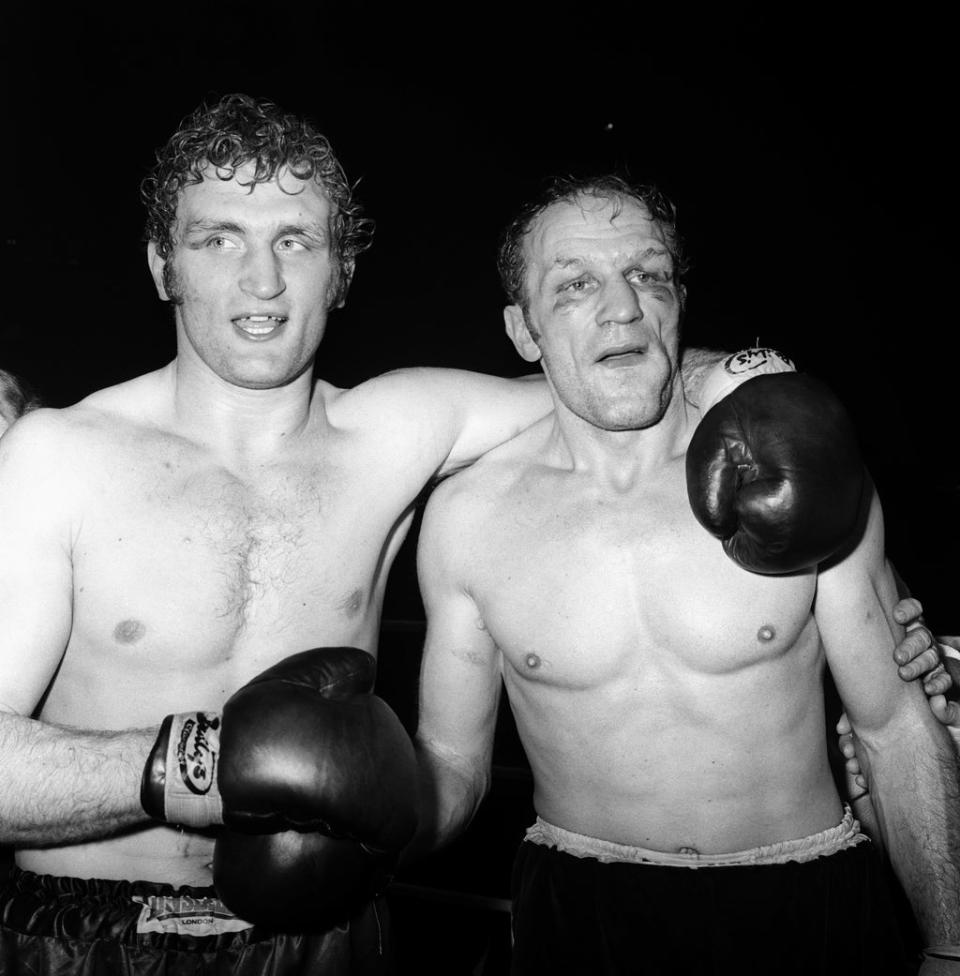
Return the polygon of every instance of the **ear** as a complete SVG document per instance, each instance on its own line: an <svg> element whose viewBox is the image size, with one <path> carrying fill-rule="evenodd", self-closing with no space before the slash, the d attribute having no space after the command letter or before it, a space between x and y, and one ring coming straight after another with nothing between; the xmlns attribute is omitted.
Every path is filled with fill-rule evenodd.
<svg viewBox="0 0 960 976"><path fill-rule="evenodd" d="M336 272L340 279L337 284L338 300L331 308L339 309L345 307L347 293L351 285L355 269L355 260L352 258L340 262L339 267Z"/></svg>
<svg viewBox="0 0 960 976"><path fill-rule="evenodd" d="M540 349L527 327L524 314L520 306L511 305L504 308L504 313L505 330L521 357L528 362L538 362L541 357Z"/></svg>
<svg viewBox="0 0 960 976"><path fill-rule="evenodd" d="M163 279L163 272L166 262L158 253L155 242L149 241L147 247L147 256L148 264L158 295L162 301L170 301Z"/></svg>

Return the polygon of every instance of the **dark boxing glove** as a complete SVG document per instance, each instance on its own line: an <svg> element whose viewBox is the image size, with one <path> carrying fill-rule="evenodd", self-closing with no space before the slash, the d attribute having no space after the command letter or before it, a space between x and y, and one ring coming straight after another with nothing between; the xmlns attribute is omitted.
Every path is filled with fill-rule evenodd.
<svg viewBox="0 0 960 976"><path fill-rule="evenodd" d="M140 797L148 815L194 827L225 823L214 849L214 882L222 901L242 918L274 928L301 931L325 928L354 912L387 883L400 852L416 829L417 773L412 743L391 708L371 693L376 665L370 654L353 648L325 648L293 655L253 679L228 700L221 715L202 713L168 716L144 772Z"/></svg>
<svg viewBox="0 0 960 976"><path fill-rule="evenodd" d="M689 502L698 521L722 542L725 552L744 568L756 573L783 574L808 568L831 556L853 535L859 513L865 476L854 432L843 406L823 384L807 375L795 373L792 363L771 349L749 349L726 358L705 380L701 394L702 418L687 450L686 471Z"/></svg>

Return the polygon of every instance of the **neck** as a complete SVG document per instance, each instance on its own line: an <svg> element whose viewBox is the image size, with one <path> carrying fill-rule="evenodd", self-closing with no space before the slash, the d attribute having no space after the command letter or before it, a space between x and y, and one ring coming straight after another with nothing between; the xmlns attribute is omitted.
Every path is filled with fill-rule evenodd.
<svg viewBox="0 0 960 976"><path fill-rule="evenodd" d="M577 416L558 402L553 416L552 447L560 464L565 464L617 489L627 488L683 455L699 418L681 396L673 395L661 419L650 427L614 431L598 428Z"/></svg>
<svg viewBox="0 0 960 976"><path fill-rule="evenodd" d="M226 382L202 364L197 364L181 356L168 366L175 425L192 439L206 444L218 452L241 459L254 459L280 451L305 430L312 414L313 383L310 369L285 386L265 389L249 389Z"/></svg>

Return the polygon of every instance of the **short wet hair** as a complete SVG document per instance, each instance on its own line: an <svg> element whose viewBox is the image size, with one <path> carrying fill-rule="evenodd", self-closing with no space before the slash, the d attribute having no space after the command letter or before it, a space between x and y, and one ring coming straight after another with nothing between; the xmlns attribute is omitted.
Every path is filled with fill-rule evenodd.
<svg viewBox="0 0 960 976"><path fill-rule="evenodd" d="M141 184L141 197L147 209L146 240L154 242L160 257L167 259L173 251L173 230L179 196L186 186L201 183L207 167L215 167L219 178L230 181L239 168L249 163L255 164L250 186L271 181L284 167L301 180L315 180L334 206L332 224L334 249L342 270L340 287L345 292L357 255L370 246L374 223L363 215L362 208L354 195L355 186L350 183L327 138L305 119L286 113L272 101L231 93L212 105L200 104L156 154L156 163Z"/></svg>
<svg viewBox="0 0 960 976"><path fill-rule="evenodd" d="M22 415L42 406L42 400L27 381L16 375L0 368L0 416L8 423L12 423Z"/></svg>
<svg viewBox="0 0 960 976"><path fill-rule="evenodd" d="M523 249L524 241L534 222L546 209L558 202L574 203L585 196L618 202L614 215L619 214L623 201L632 200L643 206L652 221L656 222L663 232L673 261L675 279L679 287L689 269L682 242L677 229L677 207L659 188L651 184L635 184L618 175L606 174L600 176L585 178L562 176L551 178L538 195L525 204L503 232L498 253L498 268L502 285L511 304L519 306L526 313L529 301L526 290L527 268Z"/></svg>

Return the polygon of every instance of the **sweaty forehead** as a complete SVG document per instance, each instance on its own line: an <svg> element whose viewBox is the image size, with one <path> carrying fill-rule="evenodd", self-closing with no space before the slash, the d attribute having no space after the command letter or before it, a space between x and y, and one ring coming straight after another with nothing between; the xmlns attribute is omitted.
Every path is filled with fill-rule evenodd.
<svg viewBox="0 0 960 976"><path fill-rule="evenodd" d="M229 179L220 179L228 173L208 166L202 182L185 186L180 193L177 210L179 220L202 216L216 216L220 214L249 215L250 219L263 219L275 215L276 219L288 220L296 217L325 224L332 212L332 206L322 187L314 180L302 180L282 168L273 179L258 183L252 183L255 168L253 163L247 163L237 169Z"/></svg>
<svg viewBox="0 0 960 976"><path fill-rule="evenodd" d="M668 252L667 242L661 227L643 206L631 199L613 200L585 196L574 202L555 202L538 217L528 232L525 244L528 261L544 270L557 264L579 259L587 259L592 255L613 257L620 253L642 252L649 249Z"/></svg>

